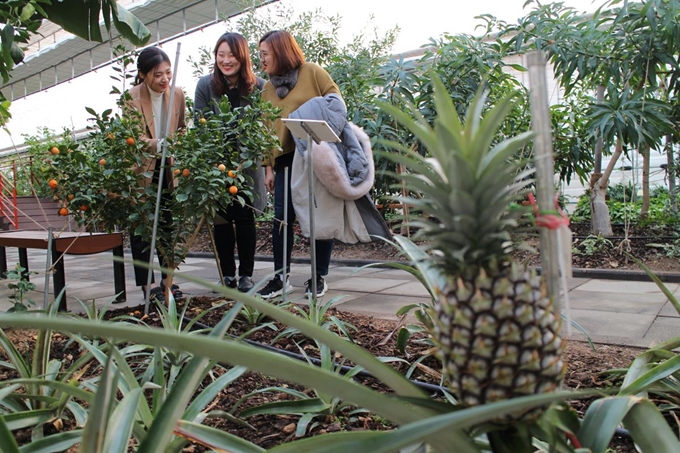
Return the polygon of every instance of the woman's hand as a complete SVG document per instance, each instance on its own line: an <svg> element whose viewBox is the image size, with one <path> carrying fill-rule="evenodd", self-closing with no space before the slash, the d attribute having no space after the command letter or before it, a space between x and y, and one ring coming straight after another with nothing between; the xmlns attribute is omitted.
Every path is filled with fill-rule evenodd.
<svg viewBox="0 0 680 453"><path fill-rule="evenodd" d="M274 192L275 179L274 172L272 166L265 166L265 186L269 192L273 194Z"/></svg>

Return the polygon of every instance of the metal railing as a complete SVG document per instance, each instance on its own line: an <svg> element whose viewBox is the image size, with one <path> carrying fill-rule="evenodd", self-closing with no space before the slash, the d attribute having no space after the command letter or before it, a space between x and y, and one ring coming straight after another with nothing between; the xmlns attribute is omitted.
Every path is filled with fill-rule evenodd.
<svg viewBox="0 0 680 453"><path fill-rule="evenodd" d="M8 223L14 227L14 229L18 229L19 225L19 216L17 204L16 175L16 163L13 159L10 164L0 167L0 222L4 221L6 218ZM11 171L12 178L10 179L6 174Z"/></svg>

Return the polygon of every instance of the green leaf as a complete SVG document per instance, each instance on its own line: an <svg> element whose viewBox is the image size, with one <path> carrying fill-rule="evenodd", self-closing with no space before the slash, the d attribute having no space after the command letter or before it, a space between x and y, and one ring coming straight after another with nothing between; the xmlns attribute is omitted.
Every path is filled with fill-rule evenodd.
<svg viewBox="0 0 680 453"><path fill-rule="evenodd" d="M402 353L404 353L411 335L408 329L402 327L399 331L397 336L396 345L397 349Z"/></svg>
<svg viewBox="0 0 680 453"><path fill-rule="evenodd" d="M630 254L626 252L624 252L627 256L633 260L657 285L674 307L680 315L680 302L675 296L663 283L654 272L650 269L643 263L639 260Z"/></svg>
<svg viewBox="0 0 680 453"><path fill-rule="evenodd" d="M140 400L143 396L143 390L139 387L127 394L116 406L107 423L103 452L110 453L126 453L128 449L130 437L133 429L133 424L137 422L135 415Z"/></svg>
<svg viewBox="0 0 680 453"><path fill-rule="evenodd" d="M27 21L32 17L36 10L34 5L31 3L27 3L22 9L20 17L20 21L22 22L26 22Z"/></svg>
<svg viewBox="0 0 680 453"><path fill-rule="evenodd" d="M636 445L644 452L665 453L675 453L680 451L680 443L677 436L673 431L655 405L648 400L644 399L635 404L625 416L623 422L624 426L629 432Z"/></svg>
<svg viewBox="0 0 680 453"><path fill-rule="evenodd" d="M554 392L556 393L533 395L479 406L441 415L434 416L407 424L389 432L360 432L334 433L281 445L269 450L270 453L339 453L343 452L362 453L390 453L400 448L406 447L446 429L462 430L488 421L502 414L522 411L548 404L555 401L563 400L575 395L575 392ZM466 438L466 441L456 444L455 453L479 453L478 449Z"/></svg>
<svg viewBox="0 0 680 453"><path fill-rule="evenodd" d="M6 24L3 28L0 36L2 39L2 47L4 51L9 52L12 44L14 41L14 27L10 24Z"/></svg>
<svg viewBox="0 0 680 453"><path fill-rule="evenodd" d="M295 433L295 437L299 438L304 437L307 432L308 427L311 422L321 414L315 413L304 413L300 418L297 423L297 425Z"/></svg>
<svg viewBox="0 0 680 453"><path fill-rule="evenodd" d="M201 382L207 373L212 367L208 365L210 361L207 357L200 355L195 355L186 366L184 366L177 380L172 386L160 409L156 414L153 422L144 439L140 444L139 449L146 452L165 452L168 443L172 440L172 433L177 420L182 416ZM215 339L221 339L243 306L237 302L211 331L208 337ZM170 311L175 314L175 304L170 304ZM162 363L160 368L162 370Z"/></svg>
<svg viewBox="0 0 680 453"><path fill-rule="evenodd" d="M44 4L43 8L47 15L48 20L60 26L65 30L73 34L86 40L101 42L103 41L99 26L100 0L61 0L48 4Z"/></svg>
<svg viewBox="0 0 680 453"><path fill-rule="evenodd" d="M61 26L65 30L87 40L101 42L103 41L99 22L103 4L105 6L103 12L107 15L112 14L114 26L121 35L136 46L146 45L151 36L150 31L138 18L121 6L114 0L61 0L42 5L49 21ZM110 25L109 17L105 17L104 25L108 29Z"/></svg>
<svg viewBox="0 0 680 453"><path fill-rule="evenodd" d="M179 420L175 429L175 435L180 436L186 439L208 447L216 451L227 451L233 453L264 453L266 450L239 437L220 430L184 420Z"/></svg>
<svg viewBox="0 0 680 453"><path fill-rule="evenodd" d="M10 49L10 55L15 65L19 64L19 63L23 62L25 55L23 49L15 42L13 42Z"/></svg>
<svg viewBox="0 0 680 453"><path fill-rule="evenodd" d="M93 400L93 394L87 391L64 382L58 381L47 381L43 379L35 378L37 379L18 379L4 382L5 384L9 383L16 384L23 384L36 386L44 385L48 382L50 387L54 389L89 403Z"/></svg>
<svg viewBox="0 0 680 453"><path fill-rule="evenodd" d="M519 64L509 64L507 65L517 71L522 72L526 72L527 70L525 67Z"/></svg>
<svg viewBox="0 0 680 453"><path fill-rule="evenodd" d="M113 16L113 22L117 30L127 39L136 46L143 46L149 41L151 34L148 28L136 17L115 1L110 0L117 4L112 8Z"/></svg>
<svg viewBox="0 0 680 453"><path fill-rule="evenodd" d="M19 376L26 379L32 377L30 365L26 361L22 355L16 348L3 329L0 329L0 346L9 357L9 359Z"/></svg>
<svg viewBox="0 0 680 453"><path fill-rule="evenodd" d="M3 416L0 414L0 451L7 453L20 453L19 447L11 430L7 425Z"/></svg>
<svg viewBox="0 0 680 453"><path fill-rule="evenodd" d="M101 4L102 10L102 14L104 19L104 23L107 30L110 30L111 24L111 18L112 2L114 9L117 3L117 0L102 0Z"/></svg>
<svg viewBox="0 0 680 453"><path fill-rule="evenodd" d="M8 414L4 414L4 421L10 430L14 430L26 428L39 425L46 422L55 416L54 410L50 409L38 409L34 410L27 410L23 412Z"/></svg>
<svg viewBox="0 0 680 453"><path fill-rule="evenodd" d="M614 397L602 398L595 401L589 406L577 436L583 446L591 449L593 453L603 453L608 447L617 428L627 413L642 398L629 396L627 397Z"/></svg>
<svg viewBox="0 0 680 453"><path fill-rule="evenodd" d="M84 426L87 420L88 414L87 409L81 405L73 401L68 401L66 404L66 409L71 412L77 426Z"/></svg>
<svg viewBox="0 0 680 453"><path fill-rule="evenodd" d="M78 429L55 434L32 442L30 444L24 445L20 448L20 453L57 453L69 450L72 447L81 441L83 432L82 430Z"/></svg>
<svg viewBox="0 0 680 453"><path fill-rule="evenodd" d="M118 372L114 370L112 356L108 355L106 363L102 371L93 403L90 408L88 421L85 426L81 445L81 449L90 453L106 453L104 449L107 421L112 410L116 392L116 384L118 380Z"/></svg>
<svg viewBox="0 0 680 453"><path fill-rule="evenodd" d="M652 385L661 380L677 372L680 368L680 356L676 356L671 359L667 360L651 369L643 374L628 386L622 388L618 395L622 396L636 394L640 392L645 391Z"/></svg>
<svg viewBox="0 0 680 453"><path fill-rule="evenodd" d="M195 396L188 408L184 413L182 418L185 420L192 421L207 407L209 403L213 401L218 394L234 381L244 374L248 369L244 367L234 367L207 386L199 395Z"/></svg>

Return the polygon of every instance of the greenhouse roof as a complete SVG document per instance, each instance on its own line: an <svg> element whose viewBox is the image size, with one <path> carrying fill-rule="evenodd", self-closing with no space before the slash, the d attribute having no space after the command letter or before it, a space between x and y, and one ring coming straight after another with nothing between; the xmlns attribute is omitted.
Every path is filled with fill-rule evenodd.
<svg viewBox="0 0 680 453"><path fill-rule="evenodd" d="M62 30L59 26L46 21L40 28L39 32L29 44L25 61L13 69L11 80L2 87L3 94L11 100L17 99L62 83L109 64L113 56L113 48L119 36L118 32L112 27L110 40L102 43L87 41ZM192 32L239 14L245 10L242 0L118 0L118 4L125 7L134 14L148 27L152 34L151 43L161 43ZM102 23L102 36L109 36ZM277 0L262 0L260 4L270 3Z"/></svg>

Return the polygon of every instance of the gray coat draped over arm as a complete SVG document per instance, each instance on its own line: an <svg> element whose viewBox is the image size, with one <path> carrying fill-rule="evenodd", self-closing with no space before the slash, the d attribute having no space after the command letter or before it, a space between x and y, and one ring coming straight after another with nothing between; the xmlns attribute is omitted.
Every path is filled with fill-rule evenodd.
<svg viewBox="0 0 680 453"><path fill-rule="evenodd" d="M315 239L336 239L345 243L370 242L385 238L391 238L391 232L368 194L374 183L375 170L370 140L362 129L347 121L346 108L341 98L335 94L330 94L311 99L288 116L293 119L324 120L341 140L337 143L321 142L312 146L314 174ZM302 234L309 237L309 197L307 139L294 136L296 147L291 173L291 196Z"/></svg>

